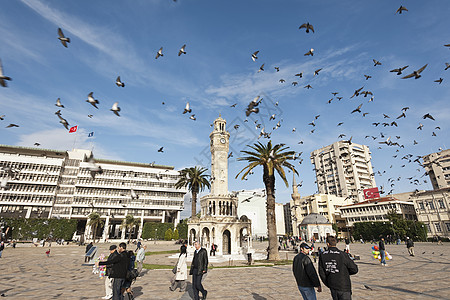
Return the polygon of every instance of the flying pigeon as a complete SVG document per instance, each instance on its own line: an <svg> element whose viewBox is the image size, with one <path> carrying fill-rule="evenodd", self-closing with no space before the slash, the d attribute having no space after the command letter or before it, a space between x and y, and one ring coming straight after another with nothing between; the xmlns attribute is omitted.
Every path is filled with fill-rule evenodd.
<svg viewBox="0 0 450 300"><path fill-rule="evenodd" d="M185 49L186 45L185 43L180 49L178 53L178 56L181 56L181 54L186 54L186 53Z"/></svg>
<svg viewBox="0 0 450 300"><path fill-rule="evenodd" d="M303 87L309 89L312 88L312 86L308 84L309 85L307 85Z"/></svg>
<svg viewBox="0 0 450 300"><path fill-rule="evenodd" d="M189 117L189 118L194 121L196 120L195 114L194 114Z"/></svg>
<svg viewBox="0 0 450 300"><path fill-rule="evenodd" d="M314 54L314 50L312 47L308 52L303 55L305 56L309 56L309 55L313 56Z"/></svg>
<svg viewBox="0 0 450 300"><path fill-rule="evenodd" d="M158 51L156 55L155 59L157 59L161 56L164 56L162 52L163 48L162 46Z"/></svg>
<svg viewBox="0 0 450 300"><path fill-rule="evenodd" d="M93 94L93 92L90 92L88 95L88 99L85 101L91 104L93 106L98 109L97 104L99 104L99 101L96 99L94 99Z"/></svg>
<svg viewBox="0 0 450 300"><path fill-rule="evenodd" d="M309 29L310 30L314 33L315 33L313 25L312 25L308 23L306 23L302 24L299 28L299 29L304 28L306 28L306 33L309 33Z"/></svg>
<svg viewBox="0 0 450 300"><path fill-rule="evenodd" d="M183 114L190 113L193 111L190 109L190 105L188 101L186 104L185 110L184 108Z"/></svg>
<svg viewBox="0 0 450 300"><path fill-rule="evenodd" d="M7 83L4 81L6 80L10 81L13 80L9 77L4 75L1 60L0 61L0 85L4 87L7 87Z"/></svg>
<svg viewBox="0 0 450 300"><path fill-rule="evenodd" d="M262 71L264 71L264 65L266 64L262 64L259 69L258 72L258 73Z"/></svg>
<svg viewBox="0 0 450 300"><path fill-rule="evenodd" d="M361 110L360 110L363 104L360 104L358 107L351 112L352 113L358 112L361 113Z"/></svg>
<svg viewBox="0 0 450 300"><path fill-rule="evenodd" d="M7 128L18 127L20 126L12 123L7 126L5 127Z"/></svg>
<svg viewBox="0 0 450 300"><path fill-rule="evenodd" d="M428 119L435 120L431 114L428 113L426 114L421 118L425 119L430 118Z"/></svg>
<svg viewBox="0 0 450 300"><path fill-rule="evenodd" d="M274 67L277 73L278 72L280 71L279 67Z"/></svg>
<svg viewBox="0 0 450 300"><path fill-rule="evenodd" d="M87 167L90 172L91 177L94 179L97 174L102 174L103 172L101 166L97 165L95 162L93 155L91 154L87 161L88 167Z"/></svg>
<svg viewBox="0 0 450 300"><path fill-rule="evenodd" d="M295 74L295 76L299 76L297 77L302 78L303 74L302 72L300 73Z"/></svg>
<svg viewBox="0 0 450 300"><path fill-rule="evenodd" d="M354 94L350 97L350 99L356 96L359 96L359 94L364 87L364 86L359 89L355 90Z"/></svg>
<svg viewBox="0 0 450 300"><path fill-rule="evenodd" d="M257 56L259 52L259 51L254 51L256 52L252 53L251 57L253 61L257 61L255 60L259 58Z"/></svg>
<svg viewBox="0 0 450 300"><path fill-rule="evenodd" d="M115 102L110 110L113 111L114 114L120 117L119 113L121 110L119 106L118 107L118 102Z"/></svg>
<svg viewBox="0 0 450 300"><path fill-rule="evenodd" d="M407 66L409 65L395 69L389 71L391 72L395 72L398 74L396 75L401 75L403 70L404 70L409 67Z"/></svg>
<svg viewBox="0 0 450 300"><path fill-rule="evenodd" d="M400 13L398 14L402 14L402 11L408 11L408 9L406 7L400 6L397 10L395 14Z"/></svg>
<svg viewBox="0 0 450 300"><path fill-rule="evenodd" d="M403 79L412 78L410 77L415 77L415 79L417 79L421 77L420 73L427 67L427 64L425 65L421 68L419 70L413 71L414 72L410 74L403 77L401 78Z"/></svg>
<svg viewBox="0 0 450 300"><path fill-rule="evenodd" d="M0 120L4 120L5 115L0 115Z"/></svg>
<svg viewBox="0 0 450 300"><path fill-rule="evenodd" d="M443 78L438 78L440 79L433 81L440 84L441 84L443 80Z"/></svg>
<svg viewBox="0 0 450 300"><path fill-rule="evenodd" d="M69 130L68 125L69 127L69 124L66 119L63 118L59 116L60 120L60 123L68 130Z"/></svg>
<svg viewBox="0 0 450 300"><path fill-rule="evenodd" d="M321 68L314 71L314 76L319 75L319 72L323 69Z"/></svg>
<svg viewBox="0 0 450 300"><path fill-rule="evenodd" d="M450 64L449 63L445 63L446 66L444 70L446 70L450 68Z"/></svg>
<svg viewBox="0 0 450 300"><path fill-rule="evenodd" d="M115 82L118 87L124 87L125 85L123 82L122 83L119 75L116 80L116 82Z"/></svg>
<svg viewBox="0 0 450 300"><path fill-rule="evenodd" d="M86 115L90 118L92 118L94 116L91 114Z"/></svg>
<svg viewBox="0 0 450 300"><path fill-rule="evenodd" d="M164 152L163 148L165 147L160 147L162 148L159 148L157 152L162 153Z"/></svg>
<svg viewBox="0 0 450 300"><path fill-rule="evenodd" d="M364 75L364 76L366 79L367 80L373 77L369 75Z"/></svg>
<svg viewBox="0 0 450 300"><path fill-rule="evenodd" d="M56 101L56 102L55 106L59 107L64 108L64 105L61 104L60 98L59 97Z"/></svg>
<svg viewBox="0 0 450 300"><path fill-rule="evenodd" d="M374 59L373 58L374 66L381 65L382 65L381 62L378 61Z"/></svg>
<svg viewBox="0 0 450 300"><path fill-rule="evenodd" d="M61 29L62 28L58 28L58 33L59 37L58 38L61 42L63 45L63 46L67 48L67 43L70 43L70 38L65 37Z"/></svg>

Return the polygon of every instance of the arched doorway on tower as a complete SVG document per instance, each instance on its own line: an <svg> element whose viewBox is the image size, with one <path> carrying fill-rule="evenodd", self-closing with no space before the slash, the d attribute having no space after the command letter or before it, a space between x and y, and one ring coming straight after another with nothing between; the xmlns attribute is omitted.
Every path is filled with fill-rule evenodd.
<svg viewBox="0 0 450 300"><path fill-rule="evenodd" d="M224 255L229 254L231 254L231 234L229 230L225 230L223 233L222 242L223 247L222 252Z"/></svg>
<svg viewBox="0 0 450 300"><path fill-rule="evenodd" d="M209 249L210 245L210 232L209 228L205 227L204 227L202 231L201 241L201 245L207 249Z"/></svg>
<svg viewBox="0 0 450 300"><path fill-rule="evenodd" d="M189 245L191 245L192 246L196 240L196 230L192 228L189 233Z"/></svg>

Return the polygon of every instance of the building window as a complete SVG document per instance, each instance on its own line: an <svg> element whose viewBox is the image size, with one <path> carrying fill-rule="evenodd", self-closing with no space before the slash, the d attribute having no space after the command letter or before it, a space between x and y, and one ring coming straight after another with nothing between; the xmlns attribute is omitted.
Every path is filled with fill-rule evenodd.
<svg viewBox="0 0 450 300"><path fill-rule="evenodd" d="M431 233L431 228L430 224L426 224L428 234L429 233Z"/></svg>
<svg viewBox="0 0 450 300"><path fill-rule="evenodd" d="M441 209L445 209L444 201L441 199L438 200L439 208Z"/></svg>
<svg viewBox="0 0 450 300"><path fill-rule="evenodd" d="M433 202L427 202L428 205L430 209L435 209Z"/></svg>
<svg viewBox="0 0 450 300"><path fill-rule="evenodd" d="M437 232L442 232L442 229L440 223L435 223L435 227Z"/></svg>
<svg viewBox="0 0 450 300"><path fill-rule="evenodd" d="M450 223L446 223L447 232L448 231L450 231Z"/></svg>

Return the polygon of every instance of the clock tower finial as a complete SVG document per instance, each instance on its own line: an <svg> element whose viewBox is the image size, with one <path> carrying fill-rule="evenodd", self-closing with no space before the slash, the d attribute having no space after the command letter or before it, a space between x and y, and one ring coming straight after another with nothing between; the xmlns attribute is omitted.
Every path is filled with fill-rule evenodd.
<svg viewBox="0 0 450 300"><path fill-rule="evenodd" d="M229 141L230 133L226 131L226 121L219 116L214 122L214 128L210 135L211 164L211 195L228 195L228 163Z"/></svg>

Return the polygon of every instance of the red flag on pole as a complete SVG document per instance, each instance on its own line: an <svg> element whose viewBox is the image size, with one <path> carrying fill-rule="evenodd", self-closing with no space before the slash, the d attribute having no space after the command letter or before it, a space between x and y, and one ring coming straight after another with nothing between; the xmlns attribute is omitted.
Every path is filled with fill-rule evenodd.
<svg viewBox="0 0 450 300"><path fill-rule="evenodd" d="M377 187L374 188L366 189L363 190L365 200L366 199L379 198L380 196L379 191Z"/></svg>
<svg viewBox="0 0 450 300"><path fill-rule="evenodd" d="M74 126L69 129L69 133L73 133L77 131L77 127L79 126Z"/></svg>

